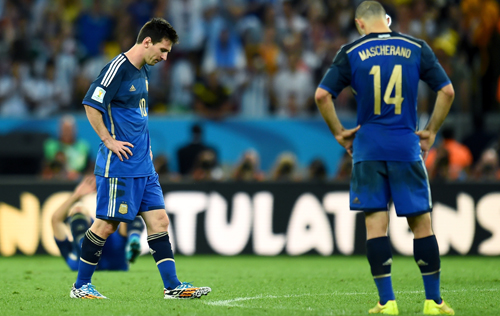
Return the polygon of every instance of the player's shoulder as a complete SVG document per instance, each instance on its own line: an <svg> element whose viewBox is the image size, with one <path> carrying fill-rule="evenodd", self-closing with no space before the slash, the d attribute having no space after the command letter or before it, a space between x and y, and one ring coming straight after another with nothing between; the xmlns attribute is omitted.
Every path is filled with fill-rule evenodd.
<svg viewBox="0 0 500 316"><path fill-rule="evenodd" d="M121 53L114 58L106 64L101 73L102 78L100 84L106 87L116 78L120 77L126 69L125 62L126 64L127 59L123 53Z"/></svg>
<svg viewBox="0 0 500 316"><path fill-rule="evenodd" d="M405 34L397 32L392 32L391 36L395 38L399 38L403 40L407 41L416 45L420 47L422 47L427 44L426 43L424 40L418 38Z"/></svg>
<svg viewBox="0 0 500 316"><path fill-rule="evenodd" d="M374 41L397 40L402 40L409 43L413 44L420 48L425 45L425 41L408 35L392 31L393 32L387 33L371 33L367 35L353 41L345 45L341 48L344 52L348 54L355 50L356 48L360 48L364 47L364 44L373 43Z"/></svg>

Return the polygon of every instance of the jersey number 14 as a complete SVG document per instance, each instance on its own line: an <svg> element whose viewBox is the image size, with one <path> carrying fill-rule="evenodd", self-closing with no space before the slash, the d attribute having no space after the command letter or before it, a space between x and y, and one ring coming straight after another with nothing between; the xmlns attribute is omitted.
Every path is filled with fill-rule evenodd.
<svg viewBox="0 0 500 316"><path fill-rule="evenodd" d="M385 91L384 96L384 102L387 104L395 104L395 114L401 114L401 106L403 102L404 98L402 96L402 65L395 65L392 72L390 79ZM381 115L381 70L379 65L374 65L371 69L369 74L374 76L374 115ZM394 97L391 96L393 91L394 89L395 91Z"/></svg>

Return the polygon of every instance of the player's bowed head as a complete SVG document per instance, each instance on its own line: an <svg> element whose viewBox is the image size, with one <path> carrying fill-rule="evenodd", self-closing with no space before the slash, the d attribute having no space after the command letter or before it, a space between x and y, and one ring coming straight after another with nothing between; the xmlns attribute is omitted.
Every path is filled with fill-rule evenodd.
<svg viewBox="0 0 500 316"><path fill-rule="evenodd" d="M178 36L176 32L169 22L161 18L153 18L142 27L137 38L136 43L126 54L133 65L140 69L145 64L152 66L161 61L166 59L174 44L178 43Z"/></svg>
<svg viewBox="0 0 500 316"><path fill-rule="evenodd" d="M375 1L363 1L357 8L355 14L355 22L358 32L363 36L369 34L373 32L391 32L389 26L391 25L392 21L391 17L388 15L383 7L379 2Z"/></svg>

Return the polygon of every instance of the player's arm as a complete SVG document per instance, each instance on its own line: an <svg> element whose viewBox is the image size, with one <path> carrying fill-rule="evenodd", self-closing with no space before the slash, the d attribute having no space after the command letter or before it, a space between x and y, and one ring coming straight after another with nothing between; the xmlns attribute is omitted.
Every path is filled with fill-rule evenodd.
<svg viewBox="0 0 500 316"><path fill-rule="evenodd" d="M427 44L428 43L423 42L421 54L421 59L420 78L428 84L431 89L437 92L437 96L433 112L426 127L421 131L416 132L420 139L420 144L423 155L424 161L430 149L434 142L437 133L444 121L450 109L455 96L454 90L450 80L442 67L439 63L435 55Z"/></svg>
<svg viewBox="0 0 500 316"><path fill-rule="evenodd" d="M82 102L85 107L86 113L90 123L98 135L105 146L111 151L119 157L120 161L123 161L122 154L128 160L128 155L132 156L132 152L129 147L133 148L132 144L114 139L110 134L105 125L101 114L109 111L109 106L120 87L124 72L121 66L127 59L122 55L119 55L110 63L104 67L98 77L94 80Z"/></svg>
<svg viewBox="0 0 500 316"><path fill-rule="evenodd" d="M344 147L352 157L352 145L356 132L360 129L360 125L353 129L345 129L341 123L336 113L333 101L333 97L337 97L340 92L347 86L350 85L351 77L351 72L348 58L343 48L341 48L334 59L330 68L325 75L316 91L315 96L316 104L323 118L327 124L330 130L340 145Z"/></svg>
<svg viewBox="0 0 500 316"><path fill-rule="evenodd" d="M316 89L315 98L316 104L322 116L329 128L332 133L341 146L343 146L352 157L352 144L356 133L360 129L360 125L353 129L345 129L341 123L337 115L334 105L333 101L332 96L328 91L320 87Z"/></svg>
<svg viewBox="0 0 500 316"><path fill-rule="evenodd" d="M105 146L110 150L117 155L121 162L123 161L122 154L127 159L129 159L128 155L132 156L133 155L129 147L133 148L134 147L131 143L117 140L112 137L109 132L103 121L102 115L100 111L93 107L85 104L85 108L88 119L93 128L98 135Z"/></svg>
<svg viewBox="0 0 500 316"><path fill-rule="evenodd" d="M422 130L417 132L417 134L420 138L420 144L423 155L424 160L426 159L427 155L435 140L436 135L438 131L442 125L450 109L454 99L455 93L452 84L450 83L437 92L437 96L433 112L426 127Z"/></svg>
<svg viewBox="0 0 500 316"><path fill-rule="evenodd" d="M95 177L93 176L86 176L82 181L75 189L69 198L62 203L53 214L51 220L53 231L54 237L58 240L62 241L66 239L65 220L68 216L71 206L84 196L96 191Z"/></svg>

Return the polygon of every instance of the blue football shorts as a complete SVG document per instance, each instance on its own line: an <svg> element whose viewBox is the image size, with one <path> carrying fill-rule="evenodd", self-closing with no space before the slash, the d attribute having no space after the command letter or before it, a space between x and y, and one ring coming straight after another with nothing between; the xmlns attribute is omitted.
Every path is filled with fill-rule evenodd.
<svg viewBox="0 0 500 316"><path fill-rule="evenodd" d="M97 199L96 217L100 219L110 220L131 223L140 212L145 212L158 209L165 209L163 193L158 178L158 174L147 177L129 178L130 177L111 178L107 178L96 175Z"/></svg>
<svg viewBox="0 0 500 316"><path fill-rule="evenodd" d="M432 202L429 182L427 172L423 161L406 162L396 161L362 161L354 164L351 177L350 188L350 210L359 210L367 212L388 211L389 202L392 200L395 206L397 216L402 217L410 217L415 216L432 211Z"/></svg>

